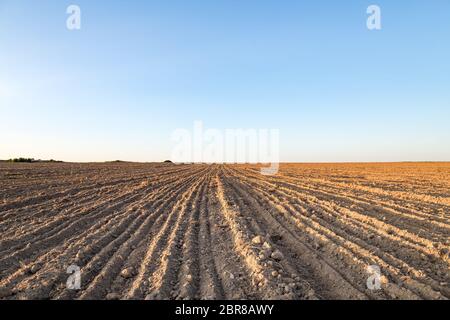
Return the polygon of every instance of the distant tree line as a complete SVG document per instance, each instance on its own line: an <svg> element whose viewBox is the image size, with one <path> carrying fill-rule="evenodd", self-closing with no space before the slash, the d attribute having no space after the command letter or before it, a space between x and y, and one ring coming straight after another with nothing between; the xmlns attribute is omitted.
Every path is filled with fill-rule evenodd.
<svg viewBox="0 0 450 320"><path fill-rule="evenodd" d="M33 158L21 158L23 157L19 158L9 159L8 162L21 163L30 163L35 162L35 159Z"/></svg>
<svg viewBox="0 0 450 320"><path fill-rule="evenodd" d="M33 158L25 158L21 157L19 158L15 158L7 160L7 162L18 163L26 163L43 162L61 162L63 161L52 160L54 159L48 160L41 160L39 159L37 160Z"/></svg>

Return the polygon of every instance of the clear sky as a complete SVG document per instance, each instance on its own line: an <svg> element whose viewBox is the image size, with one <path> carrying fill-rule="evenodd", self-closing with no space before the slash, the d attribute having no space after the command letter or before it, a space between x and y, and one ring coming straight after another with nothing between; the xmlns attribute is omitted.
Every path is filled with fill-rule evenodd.
<svg viewBox="0 0 450 320"><path fill-rule="evenodd" d="M360 1L191 0L129 1L73 0L0 0L0 159L22 156L71 161L101 161L110 160L161 161L171 156L171 133L178 128L192 129L194 120L201 120L207 128L274 128L280 130L281 161L377 161L450 160L450 0ZM66 9L72 3L81 7L81 31L69 31L66 27ZM366 28L367 7L372 4L381 6L382 30L370 31Z"/></svg>

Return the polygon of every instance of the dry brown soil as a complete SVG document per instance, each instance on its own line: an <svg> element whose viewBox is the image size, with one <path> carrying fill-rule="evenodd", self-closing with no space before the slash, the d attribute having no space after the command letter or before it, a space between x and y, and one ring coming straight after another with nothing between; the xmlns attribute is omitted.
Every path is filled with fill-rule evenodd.
<svg viewBox="0 0 450 320"><path fill-rule="evenodd" d="M1 163L0 168L0 298L7 299L443 299L450 298L449 250L450 240L450 163L332 164L282 164L278 175L262 176L257 165L190 165L117 163L97 164L44 163L36 164L15 164ZM81 267L81 290L69 290L66 286L70 264ZM371 275L366 268L371 265L379 266L381 273L381 289L369 290L366 282Z"/></svg>

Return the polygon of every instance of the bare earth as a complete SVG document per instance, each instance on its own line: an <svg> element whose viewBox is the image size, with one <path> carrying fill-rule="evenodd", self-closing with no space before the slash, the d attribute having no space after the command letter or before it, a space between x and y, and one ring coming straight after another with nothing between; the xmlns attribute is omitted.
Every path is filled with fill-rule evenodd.
<svg viewBox="0 0 450 320"><path fill-rule="evenodd" d="M107 164L13 164L1 163L0 168L0 298L9 299L343 299L450 299L449 247L450 243L450 163L338 164L284 164L276 176L262 176L257 166L144 164L111 163ZM81 290L69 290L66 286L70 264L81 267ZM367 286L369 264L381 269L381 290L370 290Z"/></svg>

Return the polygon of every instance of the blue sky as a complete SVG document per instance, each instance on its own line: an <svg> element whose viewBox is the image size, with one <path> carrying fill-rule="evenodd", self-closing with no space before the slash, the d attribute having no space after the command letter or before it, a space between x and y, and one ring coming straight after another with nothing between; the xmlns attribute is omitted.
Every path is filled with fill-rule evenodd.
<svg viewBox="0 0 450 320"><path fill-rule="evenodd" d="M0 159L22 156L71 161L99 161L112 160L159 161L171 157L171 133L178 128L191 129L195 120L201 120L207 128L275 128L280 130L281 161L441 161L450 160L450 5L449 0L371 1L322 1L209 0L121 1L79 0L65 1L0 0ZM366 27L366 9L371 3L381 6L382 30L370 32ZM66 8L71 4L79 5L82 12L80 31L69 31L66 27Z"/></svg>

